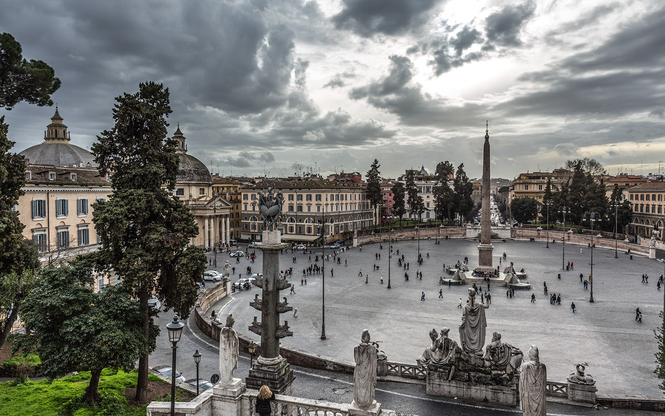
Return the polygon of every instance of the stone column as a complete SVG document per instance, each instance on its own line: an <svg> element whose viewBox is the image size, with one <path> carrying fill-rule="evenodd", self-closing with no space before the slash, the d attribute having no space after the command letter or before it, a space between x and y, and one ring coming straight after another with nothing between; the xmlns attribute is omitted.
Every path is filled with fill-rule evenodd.
<svg viewBox="0 0 665 416"><path fill-rule="evenodd" d="M223 242L225 242L225 216L221 216L219 217L220 231L220 235L219 239Z"/></svg>
<svg viewBox="0 0 665 416"><path fill-rule="evenodd" d="M227 214L226 219L226 243L228 244L230 240L230 224L229 217Z"/></svg>
<svg viewBox="0 0 665 416"><path fill-rule="evenodd" d="M482 199L481 234L480 246L478 246L479 252L479 264L476 270L483 271L493 271L492 258L493 247L491 243L491 223L490 200L490 149L488 127L486 122L486 132L483 153Z"/></svg>
<svg viewBox="0 0 665 416"><path fill-rule="evenodd" d="M261 313L261 323L255 317L248 330L261 336L261 353L250 370L246 381L248 388L258 389L265 383L274 393L292 395L292 383L295 378L289 364L279 353L279 339L294 334L289 330L288 321L284 321L284 325L279 325L279 314L292 310L284 297L284 302L279 302L280 296L279 292L290 287L289 282L280 274L279 253L289 244L282 244L279 230L262 232L262 243L256 246L263 251L263 277L257 279L255 284L262 288L262 299L257 298L249 304Z"/></svg>

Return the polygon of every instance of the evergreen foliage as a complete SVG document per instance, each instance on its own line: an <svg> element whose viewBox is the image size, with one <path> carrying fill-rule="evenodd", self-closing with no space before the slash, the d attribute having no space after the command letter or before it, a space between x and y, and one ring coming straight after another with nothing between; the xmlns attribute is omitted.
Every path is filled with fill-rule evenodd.
<svg viewBox="0 0 665 416"><path fill-rule="evenodd" d="M455 212L459 215L460 223L461 225L465 219L466 220L468 216L471 212L474 206L472 197L473 189L473 185L469 180L464 170L464 164L460 164L455 175L454 184Z"/></svg>
<svg viewBox="0 0 665 416"><path fill-rule="evenodd" d="M379 168L380 168L379 162L376 158L371 165L370 169L367 173L367 196L369 200L371 205L376 213L377 209L382 203L382 196L380 183L381 179Z"/></svg>
<svg viewBox="0 0 665 416"><path fill-rule="evenodd" d="M538 203L535 199L527 197L517 198L512 200L510 206L512 216L517 222L522 223L527 223L533 220L537 217L538 213Z"/></svg>
<svg viewBox="0 0 665 416"><path fill-rule="evenodd" d="M455 206L455 194L449 183L450 178L454 173L454 166L448 160L437 164L435 172L436 182L433 189L437 218L442 221L446 218L450 224L452 220Z"/></svg>
<svg viewBox="0 0 665 416"><path fill-rule="evenodd" d="M408 170L406 174L406 184L407 202L409 206L409 211L412 217L417 215L418 219L418 222L421 222L421 216L425 209L423 198L419 195L418 188L415 183L415 174L413 170Z"/></svg>
<svg viewBox="0 0 665 416"><path fill-rule="evenodd" d="M393 194L393 205L392 210L393 214L399 218L401 226L402 219L406 212L405 205L405 189L404 184L400 182L396 182L393 186L391 190Z"/></svg>

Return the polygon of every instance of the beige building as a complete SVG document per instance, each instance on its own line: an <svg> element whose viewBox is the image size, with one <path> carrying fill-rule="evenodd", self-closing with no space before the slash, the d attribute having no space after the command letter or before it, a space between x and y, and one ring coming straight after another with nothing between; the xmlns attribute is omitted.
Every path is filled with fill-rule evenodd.
<svg viewBox="0 0 665 416"><path fill-rule="evenodd" d="M228 245L230 240L231 220L231 211L232 205L224 198L225 194L213 192L212 176L206 166L196 158L187 153L186 139L178 126L173 138L177 143L177 153L179 157L179 171L176 182L175 195L181 199L189 210L194 214L199 230L198 235L192 239L191 244L210 249L221 244Z"/></svg>
<svg viewBox="0 0 665 416"><path fill-rule="evenodd" d="M240 238L242 226L241 221L242 210L241 207L241 192L240 190L243 185L249 185L250 183L248 179L228 177L213 177L212 183L214 195L221 195L231 205L230 214L230 238L235 239Z"/></svg>
<svg viewBox="0 0 665 416"><path fill-rule="evenodd" d="M414 181L419 195L423 200L425 209L422 214L421 219L424 221L436 221L436 207L434 193L434 188L436 185L436 177L428 173L422 165L421 170L413 170L414 174ZM412 214L408 202L408 190L405 194L405 204L406 212L404 219L418 220L418 214ZM406 189L406 173L398 179L398 182L402 182ZM449 182L452 187L452 177Z"/></svg>
<svg viewBox="0 0 665 416"><path fill-rule="evenodd" d="M663 240L663 226L665 223L665 182L649 182L636 185L628 189L628 201L630 202L633 212L629 233L645 237L650 237L655 233L657 239Z"/></svg>
<svg viewBox="0 0 665 416"><path fill-rule="evenodd" d="M517 198L527 197L536 199L541 205L545 194L548 178L551 178L552 188L552 192L558 192L563 184L570 178L572 172L566 169L555 169L551 172L533 172L521 173L518 177L513 180L510 192L510 201Z"/></svg>
<svg viewBox="0 0 665 416"><path fill-rule="evenodd" d="M326 237L339 236L346 232L371 227L375 224L374 213L366 194L366 185L350 181L324 180L318 177L307 178L291 178L275 180L265 180L256 185L243 187L241 191L242 197L242 229L241 238L256 241L261 241L262 223L258 205L258 191L266 193L269 188L282 192L284 202L282 207L283 217L279 226L284 241L312 243L320 239L322 231Z"/></svg>

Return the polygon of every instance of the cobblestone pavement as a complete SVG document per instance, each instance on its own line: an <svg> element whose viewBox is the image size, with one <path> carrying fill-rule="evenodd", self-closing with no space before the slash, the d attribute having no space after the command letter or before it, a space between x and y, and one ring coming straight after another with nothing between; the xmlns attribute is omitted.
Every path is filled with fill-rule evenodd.
<svg viewBox="0 0 665 416"><path fill-rule="evenodd" d="M512 260L517 270L525 268L533 290L517 291L515 298L506 298L506 288L491 287L492 303L487 312L487 344L495 331L500 332L504 340L526 352L531 344L539 345L542 361L548 365L548 379L563 382L578 362L587 361L587 371L596 378L600 393L655 396L660 397L659 382L653 373L656 347L653 331L658 325L658 314L663 308L663 292L656 290L657 277L664 271L661 263L637 256L632 260L622 252L616 260L612 250L594 249L594 303L589 303L589 290L584 290L578 275L588 276L590 269L590 248L583 246L566 244L564 260L574 262L574 270L562 272L562 246L560 242L550 244L549 250L542 242L493 242L495 266L504 251L508 258L500 264L502 269ZM281 340L283 344L338 360L352 362L353 347L358 344L363 328L369 329L373 340L378 340L390 361L413 363L429 344L428 331L433 328L451 327L451 338L459 340L457 329L462 314L458 306L460 297L466 300L466 287L439 286L438 281L444 263L451 264L468 256L471 268L477 261L477 242L457 239L443 240L437 246L434 239L419 241L424 264L420 267L416 264L418 241L401 241L392 244L409 264L409 281L405 281L403 269L397 267L397 255L393 256L391 268L391 289L387 290L388 276L388 245L367 245L361 249L355 248L340 254L341 264L326 261L325 294L327 340L321 342L322 275L307 276L307 285L301 285L302 269L314 263L315 255L289 252L281 256L282 269L293 267L293 276L289 280L295 284L295 295L283 290L290 304L298 309L298 318L286 313L282 318L288 321L295 336ZM246 328L257 313L248 303L260 289L254 287L251 291L236 292L222 313L234 313L237 331L260 340ZM250 265L253 272L260 271L262 262L261 250L256 249L257 259L253 264L245 257L238 264L227 255L218 255L218 269L227 258L237 268L233 280ZM542 290L545 280L551 293L562 294L562 306L552 306ZM643 312L643 323L635 322L635 310L638 306ZM651 276L648 284L640 282L643 272ZM578 312L573 314L570 309L571 302L575 302ZM417 268L423 273L422 281L415 278ZM369 273L368 284L358 272ZM536 303L530 303L531 292L536 294ZM422 292L426 293L426 301L420 301ZM379 271L372 270L374 263L380 267ZM444 298L438 299L440 288Z"/></svg>

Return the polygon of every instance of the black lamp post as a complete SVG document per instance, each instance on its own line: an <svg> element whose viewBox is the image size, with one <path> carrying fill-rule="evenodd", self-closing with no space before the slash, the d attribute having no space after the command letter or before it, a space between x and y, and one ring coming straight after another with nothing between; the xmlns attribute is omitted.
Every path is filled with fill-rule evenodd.
<svg viewBox="0 0 665 416"><path fill-rule="evenodd" d="M615 210L615 227L614 231L615 247L615 258L618 258L618 242L617 238L618 228L618 211L619 203L618 201L614 204Z"/></svg>
<svg viewBox="0 0 665 416"><path fill-rule="evenodd" d="M419 227L417 226L415 226L415 229L417 237L416 237L418 241L418 261L420 258L420 246L419 231Z"/></svg>
<svg viewBox="0 0 665 416"><path fill-rule="evenodd" d="M595 240L593 232L595 217L599 213L593 212L589 212L592 233L591 236L591 242L590 246L591 250L590 275L590 298L589 302L594 303L595 301L593 295L593 264L594 266L593 259L593 250L595 246Z"/></svg>
<svg viewBox="0 0 665 416"><path fill-rule="evenodd" d="M253 358L256 351L257 344L253 341L252 341L248 344L248 348L247 348L250 355L250 368L253 368Z"/></svg>
<svg viewBox="0 0 665 416"><path fill-rule="evenodd" d="M326 219L325 215L327 210L328 195L326 194L324 205L323 218L322 237L322 327L320 339L322 340L326 340L325 327L325 247L327 236L325 231L326 223Z"/></svg>
<svg viewBox="0 0 665 416"><path fill-rule="evenodd" d="M562 206L558 213L563 213L563 222L562 243L562 270L565 270L565 233L566 235L565 228L565 217L566 213L570 213L569 208L570 207Z"/></svg>
<svg viewBox="0 0 665 416"><path fill-rule="evenodd" d="M547 242L546 244L546 248L549 248L549 208L550 204L549 200L546 204L547 219L546 238Z"/></svg>
<svg viewBox="0 0 665 416"><path fill-rule="evenodd" d="M392 251L391 246L392 248L392 230L390 230L389 233L389 245L388 266L388 280L387 289L391 289L391 257Z"/></svg>
<svg viewBox="0 0 665 416"><path fill-rule="evenodd" d="M194 361L196 365L196 377L197 397L199 394L199 366L201 359L201 355L198 350L197 348L195 352L193 355Z"/></svg>
<svg viewBox="0 0 665 416"><path fill-rule="evenodd" d="M171 416L175 416L175 394L176 372L176 358L177 344L181 338L182 330L185 326L181 321L180 323L177 315L174 317L172 322L166 325L168 332L169 337L169 341L172 342L172 368L171 405Z"/></svg>

